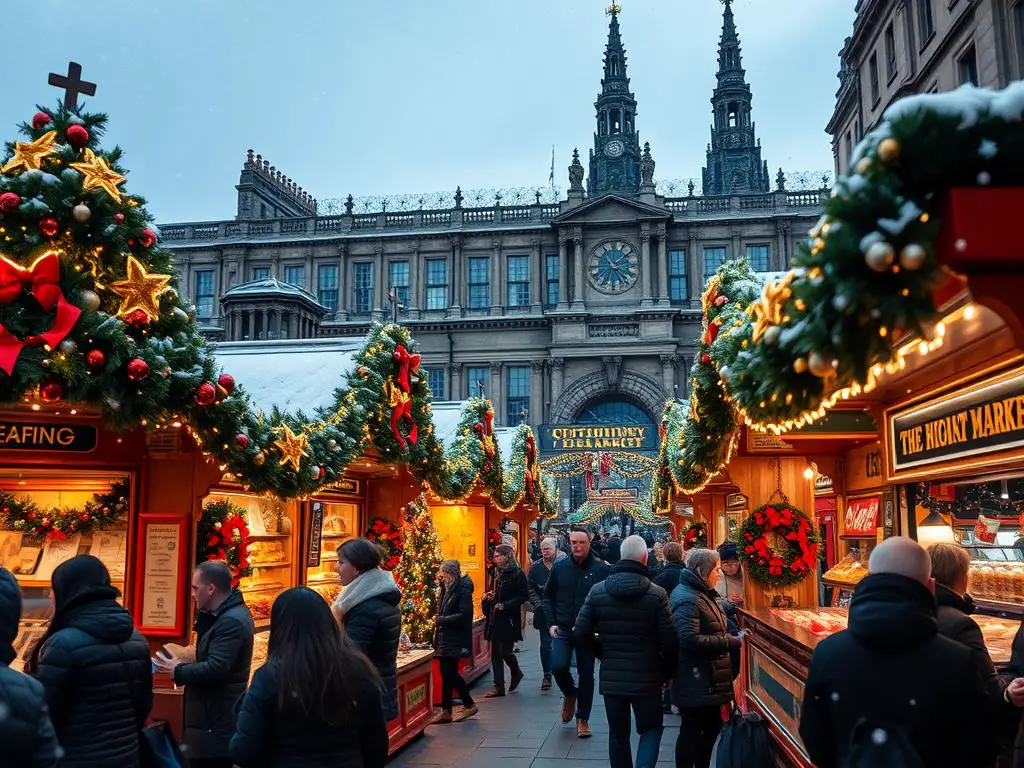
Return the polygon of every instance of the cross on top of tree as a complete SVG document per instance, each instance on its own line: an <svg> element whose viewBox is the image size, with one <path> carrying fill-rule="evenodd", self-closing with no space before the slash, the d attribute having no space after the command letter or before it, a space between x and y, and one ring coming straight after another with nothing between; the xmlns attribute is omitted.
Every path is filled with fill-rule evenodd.
<svg viewBox="0 0 1024 768"><path fill-rule="evenodd" d="M49 73L48 84L65 90L64 103L65 108L71 111L78 111L78 95L94 96L96 92L96 83L81 80L82 66L75 62L69 62L67 76L54 73Z"/></svg>

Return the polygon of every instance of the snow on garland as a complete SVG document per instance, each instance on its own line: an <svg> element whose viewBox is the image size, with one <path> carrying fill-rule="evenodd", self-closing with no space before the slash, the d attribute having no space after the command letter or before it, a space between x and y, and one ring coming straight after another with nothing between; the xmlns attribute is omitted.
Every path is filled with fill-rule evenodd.
<svg viewBox="0 0 1024 768"><path fill-rule="evenodd" d="M798 583L817 567L820 540L810 519L800 510L787 503L766 503L748 516L736 535L738 553L747 573L756 581L774 587L785 587Z"/></svg>
<svg viewBox="0 0 1024 768"><path fill-rule="evenodd" d="M95 526L101 528L120 522L128 512L128 483L122 481L114 484L108 492L96 494L80 508L64 507L41 508L28 496L17 496L5 491L0 491L0 530L20 532L31 538L61 539L72 535L90 533Z"/></svg>
<svg viewBox="0 0 1024 768"><path fill-rule="evenodd" d="M236 504L224 499L219 499L207 503L203 508L201 517L197 525L196 558L197 563L208 561L225 561L231 569L233 577L233 586L237 587L241 579L251 575L253 570L249 558L250 535L244 510Z"/></svg>

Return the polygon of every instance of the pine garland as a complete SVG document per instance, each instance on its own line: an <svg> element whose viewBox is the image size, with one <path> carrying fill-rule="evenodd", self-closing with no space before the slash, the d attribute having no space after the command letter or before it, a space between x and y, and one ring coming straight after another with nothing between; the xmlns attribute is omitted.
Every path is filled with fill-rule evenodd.
<svg viewBox="0 0 1024 768"><path fill-rule="evenodd" d="M20 532L33 539L47 538L60 539L79 534L88 534L96 527L102 528L122 522L128 511L128 482L121 481L114 484L108 492L96 494L80 508L64 507L41 508L28 496L17 496L6 491L0 491L0 530Z"/></svg>

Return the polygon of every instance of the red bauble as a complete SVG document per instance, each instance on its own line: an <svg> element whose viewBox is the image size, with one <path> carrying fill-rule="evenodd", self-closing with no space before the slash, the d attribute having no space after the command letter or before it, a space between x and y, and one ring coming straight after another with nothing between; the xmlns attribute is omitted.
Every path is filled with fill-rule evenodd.
<svg viewBox="0 0 1024 768"><path fill-rule="evenodd" d="M57 380L51 380L42 386L40 390L41 399L45 402L50 403L56 402L62 399L64 392L63 384Z"/></svg>
<svg viewBox="0 0 1024 768"><path fill-rule="evenodd" d="M106 364L106 353L99 349L92 349L86 353L86 363L88 368L92 371L97 371L103 368Z"/></svg>
<svg viewBox="0 0 1024 768"><path fill-rule="evenodd" d="M714 305L717 307L721 307L729 301L728 297L723 295L719 295L714 301Z"/></svg>
<svg viewBox="0 0 1024 768"><path fill-rule="evenodd" d="M235 438L235 442L238 447L242 449L246 449L249 445L249 437L245 434L239 433Z"/></svg>
<svg viewBox="0 0 1024 768"><path fill-rule="evenodd" d="M711 363L711 358L709 354L705 353L701 355L701 363L706 365Z"/></svg>
<svg viewBox="0 0 1024 768"><path fill-rule="evenodd" d="M151 229L147 228L143 230L143 231L140 237L141 244L146 248L151 248L156 242L156 235Z"/></svg>
<svg viewBox="0 0 1024 768"><path fill-rule="evenodd" d="M91 517L89 513L82 513L80 516L81 521L86 523L90 521Z"/></svg>
<svg viewBox="0 0 1024 768"><path fill-rule="evenodd" d="M0 212L5 213L15 212L21 203L21 199L18 194L11 192L5 192L0 195Z"/></svg>
<svg viewBox="0 0 1024 768"><path fill-rule="evenodd" d="M218 385L228 393L229 393L235 388L235 380L230 374L224 373L218 377Z"/></svg>
<svg viewBox="0 0 1024 768"><path fill-rule="evenodd" d="M212 405L216 400L216 388L211 382L205 382L198 387L196 392L195 399L196 404L204 407Z"/></svg>
<svg viewBox="0 0 1024 768"><path fill-rule="evenodd" d="M69 144L76 148L81 148L87 143L90 137L88 130L83 126L78 124L74 124L68 127L65 134Z"/></svg>
<svg viewBox="0 0 1024 768"><path fill-rule="evenodd" d="M32 125L35 130L40 130L50 123L51 119L50 115L44 112L37 112L32 119Z"/></svg>
<svg viewBox="0 0 1024 768"><path fill-rule="evenodd" d="M113 217L115 223L119 224L123 224L125 220L125 215L120 212L116 212Z"/></svg>
<svg viewBox="0 0 1024 768"><path fill-rule="evenodd" d="M41 232L45 237L52 238L58 234L60 229L57 219L50 217L44 217L39 221L38 225Z"/></svg>
<svg viewBox="0 0 1024 768"><path fill-rule="evenodd" d="M144 310L136 309L127 315L124 319L127 324L134 328L139 329L143 328L150 323L150 317Z"/></svg>
<svg viewBox="0 0 1024 768"><path fill-rule="evenodd" d="M150 369L149 365L144 359L136 357L129 361L127 365L127 375L130 381L137 382L143 380L149 375Z"/></svg>

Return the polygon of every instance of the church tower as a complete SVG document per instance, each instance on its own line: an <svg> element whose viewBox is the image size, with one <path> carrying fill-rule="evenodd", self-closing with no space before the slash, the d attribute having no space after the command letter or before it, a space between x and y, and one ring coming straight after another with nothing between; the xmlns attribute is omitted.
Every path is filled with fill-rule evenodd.
<svg viewBox="0 0 1024 768"><path fill-rule="evenodd" d="M588 196L596 197L609 193L637 195L641 180L641 149L635 125L636 101L629 89L629 79L626 73L626 55L620 35L618 16L622 8L614 2L607 10L611 17L604 63L604 75L601 82L602 89L595 104L597 128L594 138L595 146L591 151L588 184Z"/></svg>
<svg viewBox="0 0 1024 768"><path fill-rule="evenodd" d="M760 142L755 137L754 124L751 117L752 92L745 80L745 71L742 67L740 45L730 0L723 0L725 6L721 39L719 47L719 67L716 87L711 101L714 119L710 143L707 149L707 166L702 170L704 195L719 195L751 193L768 193L770 185L767 164L762 161Z"/></svg>

